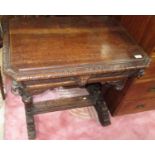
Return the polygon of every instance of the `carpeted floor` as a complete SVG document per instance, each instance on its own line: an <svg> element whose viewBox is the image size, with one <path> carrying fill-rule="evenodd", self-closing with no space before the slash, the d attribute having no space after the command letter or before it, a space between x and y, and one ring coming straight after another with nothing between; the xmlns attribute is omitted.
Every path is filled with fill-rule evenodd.
<svg viewBox="0 0 155 155"><path fill-rule="evenodd" d="M37 135L37 139L77 139L75 140L82 139L140 139L155 139L155 111L152 111L135 114L111 118L113 124L107 127L102 127L99 123L96 114L95 110L92 108L81 108L79 109L69 110L37 115L35 116L35 120ZM14 96L10 91L10 81L8 81L6 86L7 94L5 109L5 136L4 134L5 139L27 139L27 134L25 118L24 106L19 96ZM46 92L34 98L37 99L48 99L52 97L54 98L56 94L50 91Z"/></svg>
<svg viewBox="0 0 155 155"><path fill-rule="evenodd" d="M1 91L0 93L0 139L3 139L3 135L4 123L4 104L5 106L3 99L2 101ZM2 66L2 50L0 47L0 66Z"/></svg>
<svg viewBox="0 0 155 155"><path fill-rule="evenodd" d="M0 98L0 140L3 139L4 129L4 100L3 102L1 95Z"/></svg>

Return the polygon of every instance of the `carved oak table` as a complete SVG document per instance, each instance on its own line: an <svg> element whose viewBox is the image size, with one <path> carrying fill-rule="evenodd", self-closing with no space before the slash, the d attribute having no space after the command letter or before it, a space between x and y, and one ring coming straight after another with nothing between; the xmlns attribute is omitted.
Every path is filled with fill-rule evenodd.
<svg viewBox="0 0 155 155"><path fill-rule="evenodd" d="M29 139L35 139L35 128L33 115L53 111L88 106L95 106L100 121L103 126L110 124L108 109L105 102L103 102L102 85L113 85L118 91L122 89L125 82L129 78L133 78L141 76L144 70L149 64L149 59L143 51L134 41L124 29L115 21L107 17L99 16L56 16L52 17L45 17L33 18L29 17L25 18L19 17L13 18L9 20L5 19L3 21L3 35L4 39L3 56L3 70L6 75L11 77L13 80L12 90L20 95L25 106L28 135ZM83 87L87 88L89 95L65 99L55 100L43 102L33 103L33 95L38 94L48 89L52 89L59 86L66 87Z"/></svg>

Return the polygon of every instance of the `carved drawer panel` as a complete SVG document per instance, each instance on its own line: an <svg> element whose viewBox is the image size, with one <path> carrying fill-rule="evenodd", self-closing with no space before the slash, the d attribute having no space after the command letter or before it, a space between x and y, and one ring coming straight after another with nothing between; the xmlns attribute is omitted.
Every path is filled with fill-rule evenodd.
<svg viewBox="0 0 155 155"><path fill-rule="evenodd" d="M133 84L129 90L128 91L128 92L125 97L124 100L128 101L129 100L140 99L151 98L155 98L155 80L151 81L153 80L147 82L143 81L139 81L138 83Z"/></svg>
<svg viewBox="0 0 155 155"><path fill-rule="evenodd" d="M155 109L155 98L149 98L151 99L147 99L135 100L127 102L123 102L119 108L112 114L114 115L118 115L127 114L140 112L148 110L152 110Z"/></svg>

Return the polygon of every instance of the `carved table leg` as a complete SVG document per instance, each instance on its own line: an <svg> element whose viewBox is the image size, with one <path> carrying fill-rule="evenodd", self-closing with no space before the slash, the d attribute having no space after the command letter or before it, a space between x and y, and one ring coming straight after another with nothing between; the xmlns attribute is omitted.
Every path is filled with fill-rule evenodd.
<svg viewBox="0 0 155 155"><path fill-rule="evenodd" d="M3 82L1 72L1 67L0 70L0 86L2 98L4 100L5 99L5 95Z"/></svg>
<svg viewBox="0 0 155 155"><path fill-rule="evenodd" d="M25 108L26 120L27 126L28 138L31 139L35 139L36 134L35 132L35 128L34 119L32 111L33 105L32 97L24 91L24 88L22 84L20 83L15 82L17 81L13 81L12 92L15 94L19 94L22 98L23 103L24 101Z"/></svg>
<svg viewBox="0 0 155 155"><path fill-rule="evenodd" d="M111 124L110 119L110 118L109 114L108 109L105 102L104 103L103 99L98 99L96 103L95 108L98 114L98 116L100 123L104 126L106 126Z"/></svg>
<svg viewBox="0 0 155 155"><path fill-rule="evenodd" d="M25 108L26 117L27 127L28 135L29 139L35 139L36 135L35 129L34 118L32 112L32 105L33 107L32 101L32 97L26 94L23 94L22 97L22 101L24 102Z"/></svg>
<svg viewBox="0 0 155 155"><path fill-rule="evenodd" d="M94 85L89 85L87 88L87 89L91 95L93 101L94 99L95 103L95 108L97 112L100 123L104 126L110 125L111 124L110 119L110 118L109 114L108 109L105 102L104 102L102 94L102 86L99 84L92 84Z"/></svg>

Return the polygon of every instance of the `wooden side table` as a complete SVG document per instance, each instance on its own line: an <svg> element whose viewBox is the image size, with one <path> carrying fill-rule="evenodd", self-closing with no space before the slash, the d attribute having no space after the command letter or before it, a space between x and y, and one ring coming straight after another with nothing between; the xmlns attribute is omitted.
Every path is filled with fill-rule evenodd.
<svg viewBox="0 0 155 155"><path fill-rule="evenodd" d="M44 17L34 18L24 18L18 17L8 20L3 21L4 40L3 59L3 69L5 74L13 79L13 83L12 90L20 95L25 105L26 119L29 139L35 139L35 134L34 115L41 113L87 106L95 106L100 121L102 125L109 125L110 123L108 109L103 99L102 85L107 86L114 86L117 91L121 90L128 79L142 76L145 69L149 64L150 60L143 50L139 47L123 28L115 21L107 17L101 16L57 16L49 18ZM72 87L84 87L88 90L89 95L79 97L57 100L43 102L33 103L33 95L40 93L48 89L52 89L60 86L65 88Z"/></svg>

